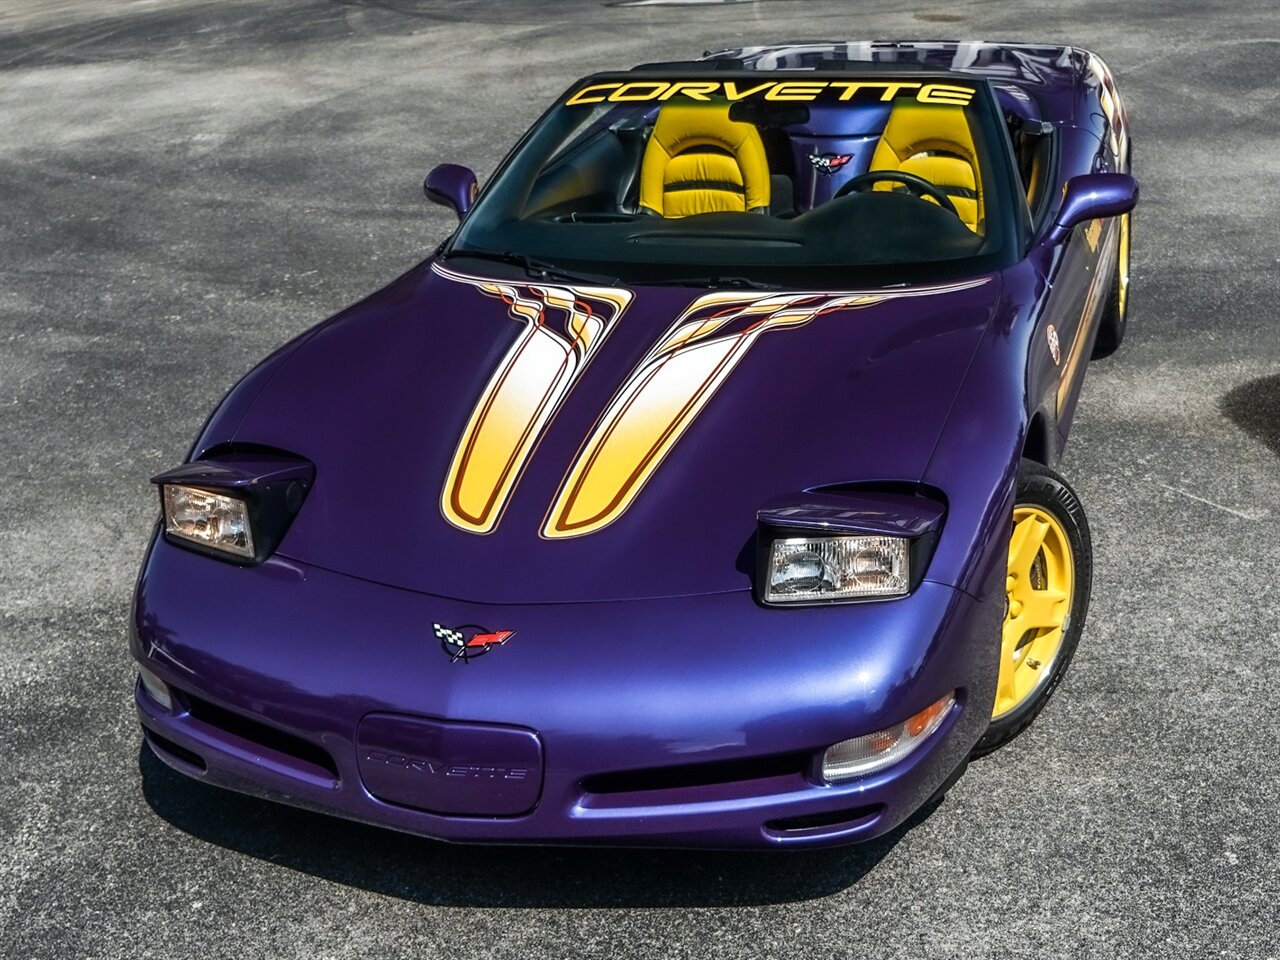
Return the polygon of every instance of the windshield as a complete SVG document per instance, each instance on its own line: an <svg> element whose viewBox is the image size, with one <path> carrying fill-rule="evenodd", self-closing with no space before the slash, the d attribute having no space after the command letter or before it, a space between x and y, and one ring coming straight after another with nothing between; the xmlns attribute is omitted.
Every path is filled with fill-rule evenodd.
<svg viewBox="0 0 1280 960"><path fill-rule="evenodd" d="M994 99L984 81L934 75L910 77L812 73L715 73L693 79L636 73L590 77L577 84L543 117L497 174L457 233L445 255L526 258L548 268L591 273L635 282L750 282L792 285L888 284L943 279L1001 268L1016 256L1018 230L1008 146Z"/></svg>

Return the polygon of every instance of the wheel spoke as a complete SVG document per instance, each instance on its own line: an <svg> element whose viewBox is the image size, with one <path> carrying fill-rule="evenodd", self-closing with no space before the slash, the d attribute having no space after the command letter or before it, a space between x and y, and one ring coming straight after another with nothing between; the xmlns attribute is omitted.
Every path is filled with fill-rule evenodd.
<svg viewBox="0 0 1280 960"><path fill-rule="evenodd" d="M1019 645L1025 632L1015 620L1007 618L1003 626L1001 653L996 696L996 712L1002 712L1017 704L1017 673L1021 657Z"/></svg>
<svg viewBox="0 0 1280 960"><path fill-rule="evenodd" d="M1031 567L1044 542L1050 525L1031 516L1016 524L1010 543L1009 560L1009 571L1022 579L1029 577Z"/></svg>
<svg viewBox="0 0 1280 960"><path fill-rule="evenodd" d="M1062 629L1052 629L1038 636L1023 649L1022 661L1027 663L1029 667L1033 663L1043 666L1052 662L1056 656L1062 639Z"/></svg>
<svg viewBox="0 0 1280 960"><path fill-rule="evenodd" d="M1068 598L1064 591L1048 589L1046 590L1028 590L1019 594L1022 604L1021 614L1018 619L1024 630L1039 628L1057 628L1062 625L1068 612L1066 602Z"/></svg>
<svg viewBox="0 0 1280 960"><path fill-rule="evenodd" d="M1018 699L1017 690L1017 664L1010 656L1002 655L997 687L995 709L995 713L1001 713L1015 705Z"/></svg>
<svg viewBox="0 0 1280 960"><path fill-rule="evenodd" d="M1016 654L1019 642L1025 631L1018 621L1011 619L1006 619L1003 629L1002 638L1001 663L1012 662Z"/></svg>

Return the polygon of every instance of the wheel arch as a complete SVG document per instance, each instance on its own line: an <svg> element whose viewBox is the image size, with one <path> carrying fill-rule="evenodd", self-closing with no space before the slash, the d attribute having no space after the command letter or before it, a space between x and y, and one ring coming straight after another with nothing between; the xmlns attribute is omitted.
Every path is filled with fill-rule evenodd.
<svg viewBox="0 0 1280 960"><path fill-rule="evenodd" d="M1052 429L1049 416L1043 411L1035 411L1029 423L1024 438L1022 456L1045 466L1052 466L1056 460L1056 447L1052 439Z"/></svg>

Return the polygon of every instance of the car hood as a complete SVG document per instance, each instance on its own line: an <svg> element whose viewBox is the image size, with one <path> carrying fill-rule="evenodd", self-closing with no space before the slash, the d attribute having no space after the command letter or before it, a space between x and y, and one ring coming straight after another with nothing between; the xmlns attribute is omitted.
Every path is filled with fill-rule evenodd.
<svg viewBox="0 0 1280 960"><path fill-rule="evenodd" d="M920 479L997 300L998 275L932 286L857 292L710 291L668 286L611 287L511 279L501 264L482 277L430 260L316 330L272 371L230 436L205 439L273 446L308 458L316 465L315 484L279 549L281 555L343 573L417 591L489 604L594 601L748 590L756 510L775 497L827 485Z"/></svg>

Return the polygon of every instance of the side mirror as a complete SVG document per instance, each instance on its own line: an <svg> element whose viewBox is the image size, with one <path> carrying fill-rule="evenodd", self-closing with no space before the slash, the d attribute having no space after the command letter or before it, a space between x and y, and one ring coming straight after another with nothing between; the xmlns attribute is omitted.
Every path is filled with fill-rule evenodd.
<svg viewBox="0 0 1280 960"><path fill-rule="evenodd" d="M1089 220L1116 216L1133 210L1139 196L1139 188L1137 180L1128 174L1098 174L1077 175L1066 182L1060 209L1046 237L1052 243L1060 243L1076 225Z"/></svg>
<svg viewBox="0 0 1280 960"><path fill-rule="evenodd" d="M478 189L476 175L470 168L461 165L445 163L437 166L431 170L424 180L423 186L426 197L433 202L452 208L460 218L468 212L474 202Z"/></svg>

